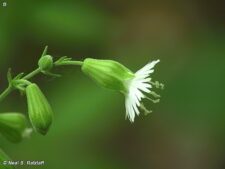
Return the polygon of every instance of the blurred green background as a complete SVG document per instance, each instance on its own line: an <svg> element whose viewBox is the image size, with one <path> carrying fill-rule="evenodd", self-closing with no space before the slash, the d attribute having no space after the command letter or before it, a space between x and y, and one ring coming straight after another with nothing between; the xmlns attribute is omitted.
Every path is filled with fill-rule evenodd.
<svg viewBox="0 0 225 169"><path fill-rule="evenodd" d="M65 55L71 57L75 60L82 60L87 57L116 60L122 63L134 71L140 68L153 59L160 59L161 63L157 65L152 79L162 81L166 86L165 91L159 91L163 98L159 104L146 103L146 107L151 108L154 112L147 116L141 115L135 119L134 125L124 118L125 114L124 99L122 95L99 87L88 78L82 74L79 67L67 67L54 70L64 76L54 79L41 75L36 77L32 80L38 83L49 100L55 113L54 122L49 132L45 137L36 134L18 144L9 143L6 139L0 136L0 147L14 160L45 160L45 165L36 168L51 169L152 169L224 169L225 165L225 36L225 1L204 1L200 0L186 1L158 1L98 0L94 1L84 0L65 1L53 0L44 1L12 0L1 1L0 12L0 86L1 92L7 85L6 74L8 67L12 68L14 73L25 72L27 73L37 67L37 61L40 56L45 45L49 46L48 53L57 58ZM17 111L27 114L26 98L20 96L18 92L14 92L1 103L0 112ZM33 167L30 166L20 166L24 169ZM7 6L3 7L2 2L7 2Z"/></svg>

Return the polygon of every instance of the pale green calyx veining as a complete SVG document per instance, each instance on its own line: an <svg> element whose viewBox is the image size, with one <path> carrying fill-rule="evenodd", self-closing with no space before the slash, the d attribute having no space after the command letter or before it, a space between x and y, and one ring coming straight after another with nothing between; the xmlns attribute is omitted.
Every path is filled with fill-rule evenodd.
<svg viewBox="0 0 225 169"><path fill-rule="evenodd" d="M34 83L32 83L26 87L27 102L28 106L28 111L29 117L34 129L41 134L45 135L47 133L52 122L53 116L53 112L51 107L48 101L38 86Z"/></svg>
<svg viewBox="0 0 225 169"><path fill-rule="evenodd" d="M101 60L89 58L88 58L84 60L82 67L82 71L87 75L93 79L95 81L101 86L106 87L106 88L122 92L122 93L126 93L127 91L127 89L125 85L125 81L126 81L134 77L134 76L133 72L118 62L111 60Z"/></svg>
<svg viewBox="0 0 225 169"><path fill-rule="evenodd" d="M135 115L139 115L140 113L139 108L143 110L146 114L152 111L147 110L142 103L142 99L146 98L154 103L158 103L160 95L156 94L156 92L153 92L151 88L154 86L157 88L163 88L163 85L158 82L151 82L150 74L154 72L154 67L160 60L153 61L149 63L139 70L134 73L123 65L118 62L111 60L101 60L88 58L84 60L82 67L82 71L100 85L106 88L115 90L123 93L125 97L126 117L128 117L131 122L134 122ZM153 99L146 95L148 94L154 97Z"/></svg>

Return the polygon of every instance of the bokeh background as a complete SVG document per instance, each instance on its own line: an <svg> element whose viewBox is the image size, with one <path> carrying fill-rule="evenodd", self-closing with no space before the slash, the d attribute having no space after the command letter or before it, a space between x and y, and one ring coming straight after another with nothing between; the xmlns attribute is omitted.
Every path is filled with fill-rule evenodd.
<svg viewBox="0 0 225 169"><path fill-rule="evenodd" d="M46 165L33 168L56 169L161 169L225 169L225 39L225 1L205 1L201 0L183 1L158 1L98 0L94 1L84 0L65 1L53 0L44 1L12 0L1 1L0 12L0 87L1 91L7 86L6 73L10 66L15 74L22 72L27 73L37 67L37 62L45 45L49 46L48 53L57 58L67 55L75 60L82 60L87 57L116 60L122 63L134 71L140 68L148 62L155 59L160 59L161 61L152 77L164 83L166 87L164 91L158 91L163 97L159 104L146 103L146 107L152 109L153 113L147 116L141 115L135 119L135 123L131 124L125 117L124 99L121 94L101 88L94 83L87 77L83 75L79 67L64 67L53 71L64 75L60 78L51 78L41 75L36 77L32 80L39 84L55 111L54 123L46 137L35 134L18 144L9 143L6 139L0 136L0 147L14 160L44 160ZM1 103L0 112L18 111L27 114L26 98L20 96L18 92L14 92ZM32 168L31 166L23 166L18 168ZM7 6L3 7L2 2L7 2Z"/></svg>

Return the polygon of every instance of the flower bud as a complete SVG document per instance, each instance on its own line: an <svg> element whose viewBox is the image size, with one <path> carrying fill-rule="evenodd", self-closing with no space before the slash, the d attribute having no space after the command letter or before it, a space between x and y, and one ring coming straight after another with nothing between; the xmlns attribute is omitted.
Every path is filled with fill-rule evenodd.
<svg viewBox="0 0 225 169"><path fill-rule="evenodd" d="M27 100L28 106L28 111L30 120L35 130L41 134L44 135L47 133L50 126L52 122L53 117L53 113L51 107L46 98L42 92L36 84L32 83L33 84L28 85L26 89Z"/></svg>
<svg viewBox="0 0 225 169"><path fill-rule="evenodd" d="M86 59L85 59L82 65L82 71L87 75L90 77L99 84L104 87L114 90L123 91L121 92L126 91L126 88L124 82L129 79L133 77L135 77L134 76L133 72L121 64L115 61L111 60L101 60L88 58Z"/></svg>
<svg viewBox="0 0 225 169"><path fill-rule="evenodd" d="M18 142L22 140L24 131L26 130L26 126L27 122L25 116L23 114L11 112L9 113L0 113L0 133L8 139L9 141L14 142Z"/></svg>
<svg viewBox="0 0 225 169"><path fill-rule="evenodd" d="M38 64L39 68L43 71L47 71L50 70L53 66L53 60L52 56L49 55L45 55L43 56L39 59Z"/></svg>
<svg viewBox="0 0 225 169"><path fill-rule="evenodd" d="M9 165L8 162L12 160L8 157L8 156L4 151L0 149L0 169L15 169L15 166L13 165Z"/></svg>

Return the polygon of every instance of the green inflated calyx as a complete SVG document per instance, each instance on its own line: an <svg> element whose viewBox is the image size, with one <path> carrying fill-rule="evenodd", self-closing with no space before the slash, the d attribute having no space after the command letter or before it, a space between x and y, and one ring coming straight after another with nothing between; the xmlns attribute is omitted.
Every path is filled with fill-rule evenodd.
<svg viewBox="0 0 225 169"><path fill-rule="evenodd" d="M39 59L38 64L39 68L43 71L49 71L53 66L53 60L52 56L48 55L45 55L43 56Z"/></svg>
<svg viewBox="0 0 225 169"><path fill-rule="evenodd" d="M13 142L19 142L22 140L24 132L25 132L27 126L27 122L25 117L23 114L12 112L8 112L10 113L0 113L0 133L10 141Z"/></svg>
<svg viewBox="0 0 225 169"><path fill-rule="evenodd" d="M36 84L32 83L33 84L28 85L26 89L27 100L28 108L28 112L30 120L34 129L39 133L43 135L45 135L48 131L51 124L52 123L53 115L52 109L46 98L40 89Z"/></svg>
<svg viewBox="0 0 225 169"><path fill-rule="evenodd" d="M114 90L120 91L122 92L126 92L126 87L124 86L124 82L129 79L133 77L135 77L134 76L133 72L121 64L115 61L111 60L101 60L88 58L86 59L85 59L82 65L82 71L87 75L90 77L100 85L107 88Z"/></svg>

